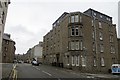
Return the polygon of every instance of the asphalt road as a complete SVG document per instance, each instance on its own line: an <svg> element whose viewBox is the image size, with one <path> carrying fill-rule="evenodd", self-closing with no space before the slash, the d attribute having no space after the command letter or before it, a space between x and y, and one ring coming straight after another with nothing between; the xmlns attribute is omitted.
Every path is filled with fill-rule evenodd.
<svg viewBox="0 0 120 80"><path fill-rule="evenodd" d="M91 74L80 73L70 70L57 67L56 67L45 65L34 66L30 64L17 64L16 71L17 69L17 77L18 79L22 79L22 80L27 78L31 79L36 78L42 78L43 80L46 79L51 80L53 78L55 80L64 80L69 79L76 80L80 80L80 78L83 79L85 78L89 80L90 79L94 80L93 79L97 80L101 78L114 78L118 79L117 78L119 79L119 77L115 75L116 76L112 75L97 75L93 74L89 75Z"/></svg>
<svg viewBox="0 0 120 80"><path fill-rule="evenodd" d="M82 75L81 76L77 75L76 74L71 72L71 71L68 70L66 71L63 69L55 67L44 65L34 66L30 64L18 64L16 69L17 69L18 78L82 78L86 77Z"/></svg>

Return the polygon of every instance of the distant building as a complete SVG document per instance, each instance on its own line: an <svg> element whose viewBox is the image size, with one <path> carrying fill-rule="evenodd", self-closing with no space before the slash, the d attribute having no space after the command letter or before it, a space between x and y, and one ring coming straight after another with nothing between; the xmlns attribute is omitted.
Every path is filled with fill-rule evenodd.
<svg viewBox="0 0 120 80"><path fill-rule="evenodd" d="M31 63L31 58L32 60L31 53L31 49L30 47L26 54L22 55L24 56L24 62L29 63Z"/></svg>
<svg viewBox="0 0 120 80"><path fill-rule="evenodd" d="M3 36L2 38L4 31L4 30L6 19L8 6L10 4L10 0L0 0L0 44L2 44L2 42ZM2 45L0 45L0 55L2 55ZM2 56L0 56L0 62L2 62Z"/></svg>
<svg viewBox="0 0 120 80"><path fill-rule="evenodd" d="M120 65L120 38L118 38L118 59Z"/></svg>
<svg viewBox="0 0 120 80"><path fill-rule="evenodd" d="M35 59L39 62L42 62L42 58L43 48L43 43L42 42L38 42L40 43L36 45L28 50L26 54L25 54L28 61L30 62L34 59Z"/></svg>
<svg viewBox="0 0 120 80"><path fill-rule="evenodd" d="M83 13L79 12L73 12L69 13L65 12L53 23L53 28L44 36L43 45L43 61L45 64L49 64L57 66L69 68L81 71L82 72L98 73L100 73L98 72L107 73L113 63L118 63L118 49L117 42L116 25L114 24L112 24L112 17L110 17L104 14L99 12L92 9L89 9Z"/></svg>
<svg viewBox="0 0 120 80"><path fill-rule="evenodd" d="M2 49L2 62L5 63L12 63L14 61L15 55L15 49L16 51L15 44L15 40L14 42L11 38L10 40L10 34L4 34L3 36Z"/></svg>
<svg viewBox="0 0 120 80"><path fill-rule="evenodd" d="M22 54L15 54L15 60L17 60L17 62L20 61L24 61L24 55Z"/></svg>

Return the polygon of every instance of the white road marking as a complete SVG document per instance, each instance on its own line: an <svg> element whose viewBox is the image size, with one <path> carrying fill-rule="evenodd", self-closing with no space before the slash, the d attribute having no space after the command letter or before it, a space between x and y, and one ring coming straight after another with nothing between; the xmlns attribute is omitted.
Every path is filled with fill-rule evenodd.
<svg viewBox="0 0 120 80"><path fill-rule="evenodd" d="M61 80L59 77L58 80Z"/></svg>
<svg viewBox="0 0 120 80"><path fill-rule="evenodd" d="M44 73L50 76L53 76L51 74L45 71L41 71Z"/></svg>
<svg viewBox="0 0 120 80"><path fill-rule="evenodd" d="M41 70L40 69L36 67L37 70Z"/></svg>
<svg viewBox="0 0 120 80"><path fill-rule="evenodd" d="M38 70L40 70L40 69L34 66L31 66Z"/></svg>
<svg viewBox="0 0 120 80"><path fill-rule="evenodd" d="M87 76L87 78L95 78L92 76Z"/></svg>
<svg viewBox="0 0 120 80"><path fill-rule="evenodd" d="M53 76L51 74L45 71L41 71L44 73L50 76ZM38 70L40 70L40 69L34 66L31 66Z"/></svg>

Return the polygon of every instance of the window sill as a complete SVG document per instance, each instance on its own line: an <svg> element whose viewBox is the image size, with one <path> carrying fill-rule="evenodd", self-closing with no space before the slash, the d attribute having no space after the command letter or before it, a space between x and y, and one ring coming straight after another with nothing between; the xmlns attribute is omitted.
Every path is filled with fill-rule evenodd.
<svg viewBox="0 0 120 80"><path fill-rule="evenodd" d="M75 65L78 66L80 65Z"/></svg>
<svg viewBox="0 0 120 80"><path fill-rule="evenodd" d="M72 64L72 66L75 66L75 64Z"/></svg>
<svg viewBox="0 0 120 80"><path fill-rule="evenodd" d="M102 66L100 67L104 67L106 66Z"/></svg>

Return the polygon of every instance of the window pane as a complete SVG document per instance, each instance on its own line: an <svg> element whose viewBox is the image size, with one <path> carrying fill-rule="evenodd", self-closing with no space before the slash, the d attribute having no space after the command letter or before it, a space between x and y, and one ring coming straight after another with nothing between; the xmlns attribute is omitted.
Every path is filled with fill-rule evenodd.
<svg viewBox="0 0 120 80"><path fill-rule="evenodd" d="M114 36L110 35L110 42L113 42L113 37Z"/></svg>
<svg viewBox="0 0 120 80"><path fill-rule="evenodd" d="M111 47L111 54L112 52L112 45Z"/></svg>
<svg viewBox="0 0 120 80"><path fill-rule="evenodd" d="M96 59L94 59L94 66L97 66L96 61Z"/></svg>
<svg viewBox="0 0 120 80"><path fill-rule="evenodd" d="M79 66L79 56L76 56L76 66Z"/></svg>
<svg viewBox="0 0 120 80"><path fill-rule="evenodd" d="M101 22L99 22L99 28L102 28Z"/></svg>
<svg viewBox="0 0 120 80"><path fill-rule="evenodd" d="M71 36L74 36L75 35L75 31L73 27L71 30Z"/></svg>
<svg viewBox="0 0 120 80"><path fill-rule="evenodd" d="M83 47L83 43L84 42L80 41L80 48L82 51Z"/></svg>
<svg viewBox="0 0 120 80"><path fill-rule="evenodd" d="M76 50L79 50L79 42L76 42Z"/></svg>
<svg viewBox="0 0 120 80"><path fill-rule="evenodd" d="M101 40L103 40L103 36L101 32L99 32L100 41Z"/></svg>
<svg viewBox="0 0 120 80"><path fill-rule="evenodd" d="M112 45L111 48L111 53L115 53L115 49Z"/></svg>
<svg viewBox="0 0 120 80"><path fill-rule="evenodd" d="M94 26L94 21L92 19L92 26Z"/></svg>
<svg viewBox="0 0 120 80"><path fill-rule="evenodd" d="M71 20L69 16L69 24Z"/></svg>
<svg viewBox="0 0 120 80"><path fill-rule="evenodd" d="M101 58L101 66L105 66L104 58Z"/></svg>
<svg viewBox="0 0 120 80"><path fill-rule="evenodd" d="M72 56L72 66L74 66L75 65L74 56Z"/></svg>
<svg viewBox="0 0 120 80"><path fill-rule="evenodd" d="M104 49L103 44L100 44L100 52L104 52Z"/></svg>
<svg viewBox="0 0 120 80"><path fill-rule="evenodd" d="M86 57L83 57L82 55L82 65L83 67L86 66Z"/></svg>
<svg viewBox="0 0 120 80"><path fill-rule="evenodd" d="M79 20L79 16L77 15L75 15L75 22L78 22Z"/></svg>
<svg viewBox="0 0 120 80"><path fill-rule="evenodd" d="M115 53L115 48L113 46L113 53Z"/></svg>
<svg viewBox="0 0 120 80"><path fill-rule="evenodd" d="M100 19L101 18L104 16L100 15Z"/></svg>
<svg viewBox="0 0 120 80"><path fill-rule="evenodd" d="M74 50L74 42L71 42L71 50Z"/></svg>
<svg viewBox="0 0 120 80"><path fill-rule="evenodd" d="M82 22L82 16L80 16L80 22Z"/></svg>
<svg viewBox="0 0 120 80"><path fill-rule="evenodd" d="M71 23L74 23L74 16L71 16Z"/></svg>
<svg viewBox="0 0 120 80"><path fill-rule="evenodd" d="M94 16L96 16L96 13L94 11Z"/></svg>
<svg viewBox="0 0 120 80"><path fill-rule="evenodd" d="M80 35L79 34L79 31L77 27L75 30L76 30L76 36Z"/></svg>
<svg viewBox="0 0 120 80"><path fill-rule="evenodd" d="M93 30L92 34L92 38L95 39L95 34Z"/></svg>

